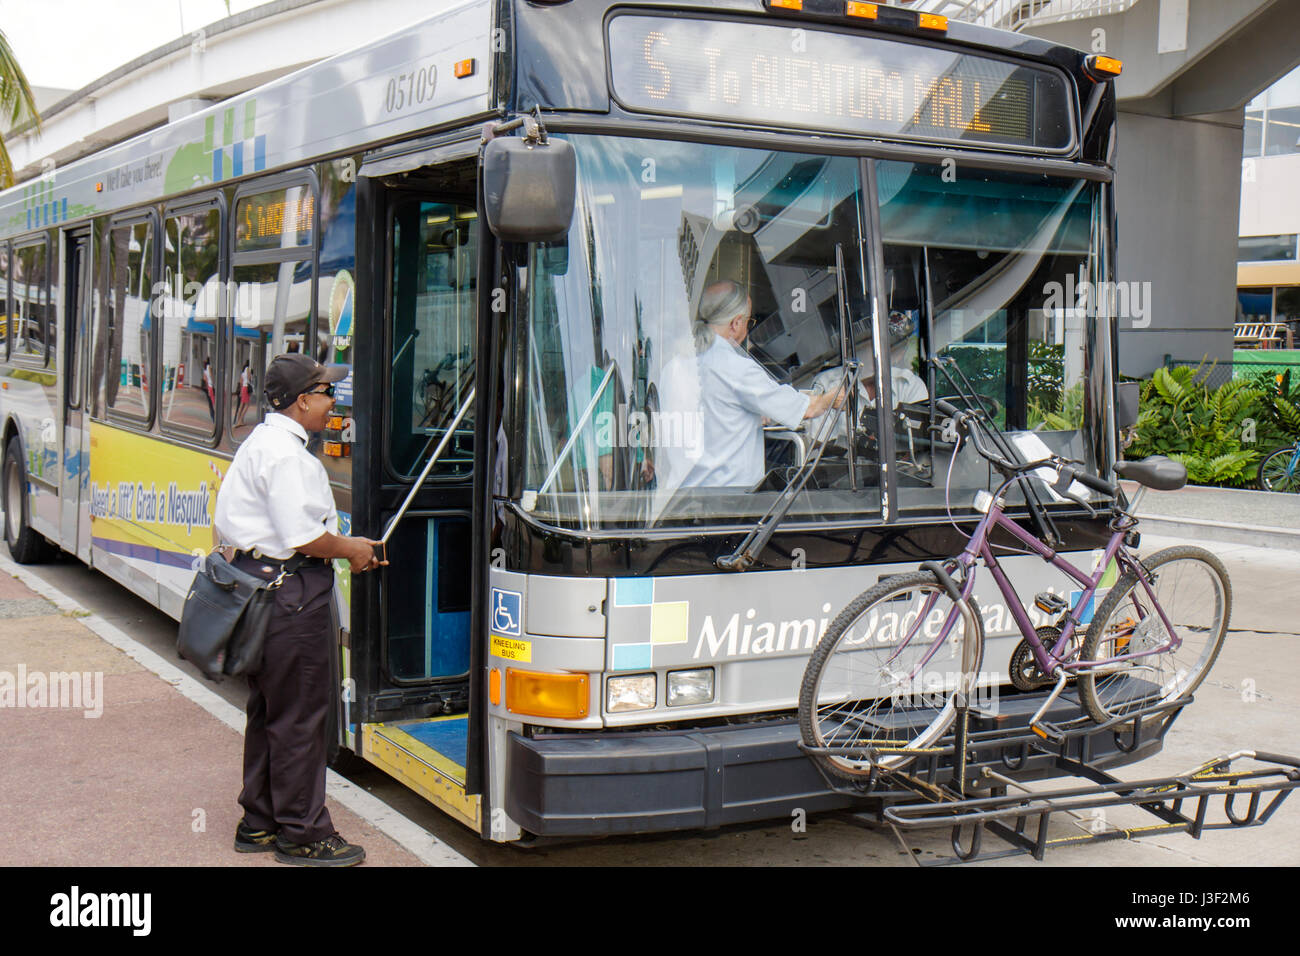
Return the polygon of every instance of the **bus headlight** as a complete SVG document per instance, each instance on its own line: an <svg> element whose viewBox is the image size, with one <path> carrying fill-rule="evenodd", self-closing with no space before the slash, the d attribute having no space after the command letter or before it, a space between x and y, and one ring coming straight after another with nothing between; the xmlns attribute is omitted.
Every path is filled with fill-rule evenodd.
<svg viewBox="0 0 1300 956"><path fill-rule="evenodd" d="M704 668L700 669L669 672L667 679L667 707L703 704L712 702L714 689L714 668Z"/></svg>
<svg viewBox="0 0 1300 956"><path fill-rule="evenodd" d="M656 705L656 677L653 673L632 676L611 678L607 680L607 712L613 713L651 709Z"/></svg>

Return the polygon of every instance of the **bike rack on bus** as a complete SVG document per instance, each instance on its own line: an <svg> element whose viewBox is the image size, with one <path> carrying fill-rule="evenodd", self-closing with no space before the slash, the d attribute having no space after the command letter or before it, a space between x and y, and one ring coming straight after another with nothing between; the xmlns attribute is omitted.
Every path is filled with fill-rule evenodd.
<svg viewBox="0 0 1300 956"><path fill-rule="evenodd" d="M876 799L876 809L846 812L848 822L874 829L889 827L910 859L922 866L947 865L1025 855L1041 861L1049 848L1185 832L1198 839L1205 830L1246 828L1264 825L1300 782L1300 758L1259 751L1242 751L1209 759L1188 772L1134 781L1123 781L1092 764L1098 742L1106 737L1119 754L1134 754L1160 743L1191 697L1186 696L1099 724L1084 715L1056 724L1061 736L1050 743L1025 727L979 730L979 711L959 713L956 729L900 771L875 771L859 784L847 784L823 774L832 791ZM1054 773L1088 779L1093 785L1034 792L1010 775L1024 768L1031 757L1045 757ZM933 828L950 830L951 855L923 861L906 837ZM1111 826L1104 817L1108 808L1138 807L1157 819L1147 826ZM1050 825L1064 813L1086 832L1064 836L1051 836ZM860 749L800 747L809 754L865 757ZM987 831L1010 848L986 852L982 842ZM955 742L965 736L961 761ZM1244 760L1254 761L1258 767L1233 766ZM1245 801L1244 815L1237 801Z"/></svg>

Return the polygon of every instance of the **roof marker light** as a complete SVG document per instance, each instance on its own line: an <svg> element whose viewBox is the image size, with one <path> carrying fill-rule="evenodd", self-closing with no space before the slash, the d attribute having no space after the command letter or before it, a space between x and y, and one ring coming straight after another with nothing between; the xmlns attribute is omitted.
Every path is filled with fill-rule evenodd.
<svg viewBox="0 0 1300 956"><path fill-rule="evenodd" d="M458 78L463 78L471 76L476 72L476 62L474 58L469 58L458 61L454 64L454 75Z"/></svg>
<svg viewBox="0 0 1300 956"><path fill-rule="evenodd" d="M918 25L920 28L941 31L947 31L948 27L948 17L936 14L923 13L919 15Z"/></svg>
<svg viewBox="0 0 1300 956"><path fill-rule="evenodd" d="M802 9L803 0L767 0L769 7L798 11Z"/></svg>
<svg viewBox="0 0 1300 956"><path fill-rule="evenodd" d="M1085 71L1096 80L1111 80L1121 75L1123 67L1122 61L1113 57L1092 54L1085 60Z"/></svg>
<svg viewBox="0 0 1300 956"><path fill-rule="evenodd" d="M874 20L878 18L879 11L877 3L863 2L855 2L855 0L850 0L846 6L846 15L852 17Z"/></svg>

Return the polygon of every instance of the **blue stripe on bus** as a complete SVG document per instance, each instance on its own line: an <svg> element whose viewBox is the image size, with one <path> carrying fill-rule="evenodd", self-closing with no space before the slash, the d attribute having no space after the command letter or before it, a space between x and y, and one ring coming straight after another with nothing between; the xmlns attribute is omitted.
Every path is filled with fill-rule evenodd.
<svg viewBox="0 0 1300 956"><path fill-rule="evenodd" d="M64 197L61 202L61 214L60 218L63 220L66 220L68 216L67 207L67 199L68 198Z"/></svg>
<svg viewBox="0 0 1300 956"><path fill-rule="evenodd" d="M110 553L125 557L140 559L153 563L171 567L190 569L193 561L193 556L187 553L168 551L149 546L92 536L92 544Z"/></svg>
<svg viewBox="0 0 1300 956"><path fill-rule="evenodd" d="M264 169L266 165L266 135L262 134L255 137L254 142L254 171L260 171Z"/></svg>
<svg viewBox="0 0 1300 956"><path fill-rule="evenodd" d="M222 165L223 151L220 149L214 149L212 153L212 179L215 183L222 180Z"/></svg>
<svg viewBox="0 0 1300 956"><path fill-rule="evenodd" d="M240 141L235 143L232 147L232 176L237 177L242 176L243 172L244 142Z"/></svg>

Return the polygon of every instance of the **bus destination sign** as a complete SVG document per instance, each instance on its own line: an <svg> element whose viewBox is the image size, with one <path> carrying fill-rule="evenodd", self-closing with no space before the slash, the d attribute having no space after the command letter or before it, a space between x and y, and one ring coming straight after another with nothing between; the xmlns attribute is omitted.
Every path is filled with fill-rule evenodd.
<svg viewBox="0 0 1300 956"><path fill-rule="evenodd" d="M623 15L609 24L609 52L615 97L629 110L739 121L759 126L816 129L904 138L1002 146L1055 152L1068 149L1072 142L1071 100L1065 79L1057 71L901 40L746 22Z"/></svg>

